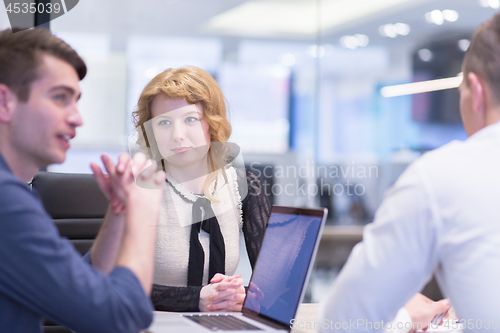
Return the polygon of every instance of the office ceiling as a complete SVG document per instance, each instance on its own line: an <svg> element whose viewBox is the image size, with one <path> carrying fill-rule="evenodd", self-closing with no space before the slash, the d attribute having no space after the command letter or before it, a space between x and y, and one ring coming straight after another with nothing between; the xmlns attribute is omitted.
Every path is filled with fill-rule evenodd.
<svg viewBox="0 0 500 333"><path fill-rule="evenodd" d="M291 0L96 0L80 0L76 8L52 22L52 30L60 32L106 33L110 35L113 49L124 49L127 38L130 34L164 36L221 36L227 40L237 40L241 38L250 38L280 40L315 41L319 35L314 32L319 22L318 17L322 17L321 42L337 45L343 35L364 34L368 36L371 45L397 46L403 44L419 44L429 39L449 34L469 34L481 23L496 13L498 9L481 7L480 2L494 4L499 0ZM460 16L456 22L445 22L441 26L426 21L425 13L436 9L442 10L449 9L456 10ZM407 23L411 29L409 35L392 38L382 37L379 32L379 27L385 23ZM5 20L6 16L4 11L0 16L0 20Z"/></svg>

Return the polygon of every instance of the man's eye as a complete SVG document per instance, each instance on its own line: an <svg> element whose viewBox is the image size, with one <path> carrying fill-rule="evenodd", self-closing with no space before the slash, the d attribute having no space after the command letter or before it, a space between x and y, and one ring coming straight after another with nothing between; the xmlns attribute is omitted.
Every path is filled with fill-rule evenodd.
<svg viewBox="0 0 500 333"><path fill-rule="evenodd" d="M66 95L64 94L58 94L54 96L54 99L58 101L65 101L66 99Z"/></svg>

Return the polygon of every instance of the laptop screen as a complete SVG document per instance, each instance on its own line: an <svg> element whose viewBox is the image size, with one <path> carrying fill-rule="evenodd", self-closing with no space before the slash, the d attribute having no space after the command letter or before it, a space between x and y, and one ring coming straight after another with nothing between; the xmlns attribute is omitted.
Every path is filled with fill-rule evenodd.
<svg viewBox="0 0 500 333"><path fill-rule="evenodd" d="M260 314L288 325L293 318L297 309L315 247L321 228L324 211L320 210L298 209L293 209L281 207L273 207L258 259L254 269L245 301L244 308L254 311Z"/></svg>

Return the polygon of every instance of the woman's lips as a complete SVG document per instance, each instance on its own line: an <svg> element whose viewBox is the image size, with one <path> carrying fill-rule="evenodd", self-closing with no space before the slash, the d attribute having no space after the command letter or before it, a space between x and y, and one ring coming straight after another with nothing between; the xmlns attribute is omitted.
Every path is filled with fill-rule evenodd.
<svg viewBox="0 0 500 333"><path fill-rule="evenodd" d="M186 152L190 150L192 148L190 147L182 147L178 148L174 148L170 150L176 154L178 154Z"/></svg>

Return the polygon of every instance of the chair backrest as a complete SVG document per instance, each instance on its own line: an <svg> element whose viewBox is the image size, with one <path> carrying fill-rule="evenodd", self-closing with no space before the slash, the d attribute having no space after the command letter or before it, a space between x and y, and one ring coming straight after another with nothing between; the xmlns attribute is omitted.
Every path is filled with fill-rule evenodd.
<svg viewBox="0 0 500 333"><path fill-rule="evenodd" d="M100 190L93 176L89 174L70 174L46 172L39 172L32 181L32 187L40 196L46 210L52 217L61 235L70 239L73 244L78 251L83 254L89 250L99 230L108 206L108 201L104 195Z"/></svg>

